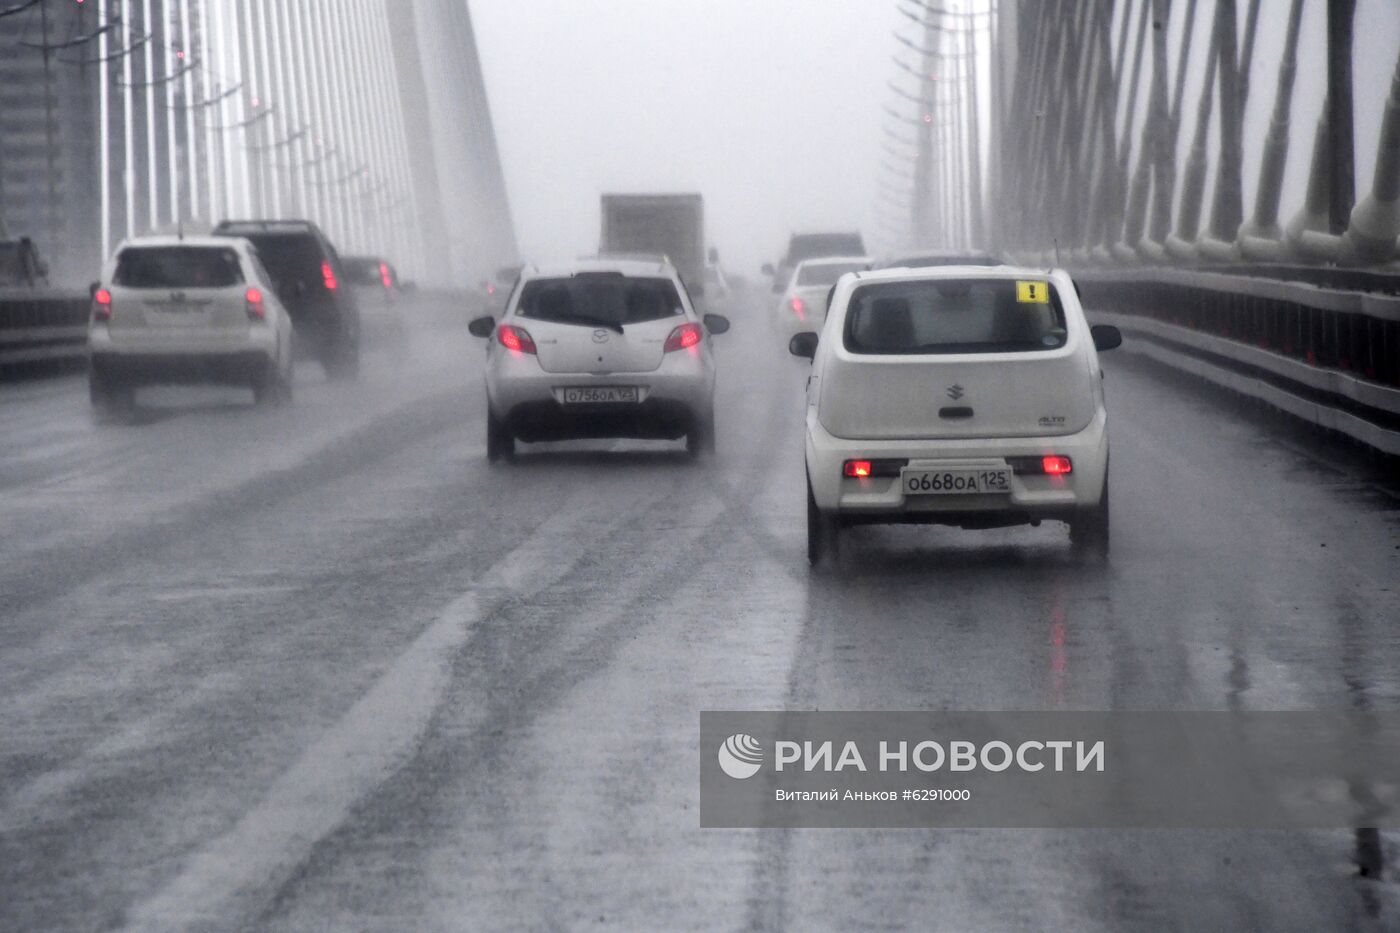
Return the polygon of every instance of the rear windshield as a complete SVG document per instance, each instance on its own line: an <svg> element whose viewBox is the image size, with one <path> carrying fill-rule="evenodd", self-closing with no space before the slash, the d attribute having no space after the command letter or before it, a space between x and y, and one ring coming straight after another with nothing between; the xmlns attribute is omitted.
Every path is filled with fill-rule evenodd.
<svg viewBox="0 0 1400 933"><path fill-rule="evenodd" d="M244 280L237 251L221 247L163 247L128 247L119 254L114 280L115 285L134 288L217 288L241 284Z"/></svg>
<svg viewBox="0 0 1400 933"><path fill-rule="evenodd" d="M801 286L833 286L841 276L849 272L861 271L867 268L866 263L835 263L831 264L804 265L799 271L796 285Z"/></svg>
<svg viewBox="0 0 1400 933"><path fill-rule="evenodd" d="M558 323L584 325L626 325L658 320L684 315L683 306L673 282L667 278L628 277L618 274L582 274L571 277L538 279L527 282L522 288L516 312L522 317Z"/></svg>
<svg viewBox="0 0 1400 933"><path fill-rule="evenodd" d="M827 256L859 256L865 253L863 241L859 234L799 234L791 237L787 259L789 263L795 263L805 259Z"/></svg>
<svg viewBox="0 0 1400 933"><path fill-rule="evenodd" d="M327 259L316 236L308 234L244 234L254 244L264 266L273 278L279 290L293 287L299 282L307 286L318 285L322 282L321 263Z"/></svg>
<svg viewBox="0 0 1400 933"><path fill-rule="evenodd" d="M380 261L376 259L366 258L344 258L342 262L343 273L350 284L364 286L378 286L382 284Z"/></svg>
<svg viewBox="0 0 1400 933"><path fill-rule="evenodd" d="M1045 281L942 279L910 282L879 283L862 286L852 294L845 323L845 347L852 352L868 354L940 354L1043 351L1063 346L1067 336L1064 312L1054 287Z"/></svg>

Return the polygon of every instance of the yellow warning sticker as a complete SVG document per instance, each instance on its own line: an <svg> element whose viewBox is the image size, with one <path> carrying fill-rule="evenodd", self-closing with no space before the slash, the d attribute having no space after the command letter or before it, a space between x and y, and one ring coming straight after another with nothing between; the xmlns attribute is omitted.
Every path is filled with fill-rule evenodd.
<svg viewBox="0 0 1400 933"><path fill-rule="evenodd" d="M1048 283L1031 281L1018 281L1016 285L1017 289L1017 301L1021 303L1028 303L1045 304L1049 302L1049 296Z"/></svg>

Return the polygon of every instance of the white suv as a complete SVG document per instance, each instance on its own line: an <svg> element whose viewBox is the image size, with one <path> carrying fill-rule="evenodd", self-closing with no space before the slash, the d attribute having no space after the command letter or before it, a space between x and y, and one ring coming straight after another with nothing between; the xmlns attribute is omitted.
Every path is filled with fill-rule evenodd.
<svg viewBox="0 0 1400 933"><path fill-rule="evenodd" d="M99 416L130 407L135 387L145 384L169 382L213 382L249 386L260 404L290 401L292 369L292 325L249 241L230 237L150 236L123 241L105 267L101 280L93 285L93 303L88 335L91 401Z"/></svg>
<svg viewBox="0 0 1400 933"><path fill-rule="evenodd" d="M684 436L692 456L713 451L715 365L709 335L727 332L730 322L719 314L698 315L675 269L667 263L626 260L583 260L561 268L523 270L499 323L489 316L476 319L469 325L473 335L489 338L486 372L488 401L487 456L492 462L512 456L516 439L528 442L603 437L678 439Z"/></svg>
<svg viewBox="0 0 1400 933"><path fill-rule="evenodd" d="M842 526L868 523L932 523L984 528L1057 520L1067 522L1076 549L1106 556L1108 544L1108 433L1097 351L1119 346L1122 336L1111 326L1088 326L1071 279L1063 270L968 266L846 274L837 285L822 333L804 332L790 339L790 352L814 360L807 397L806 446L809 560L814 564L836 551Z"/></svg>

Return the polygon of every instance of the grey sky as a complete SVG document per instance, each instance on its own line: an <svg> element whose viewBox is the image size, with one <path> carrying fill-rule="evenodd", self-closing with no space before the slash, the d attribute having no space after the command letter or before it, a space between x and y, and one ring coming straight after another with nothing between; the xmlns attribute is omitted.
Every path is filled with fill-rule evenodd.
<svg viewBox="0 0 1400 933"><path fill-rule="evenodd" d="M792 227L870 227L879 135L897 15L892 4L867 0L472 0L472 9L523 254L532 261L565 258L597 248L598 196L602 191L695 190L705 194L710 239L729 264L745 266L778 256Z"/></svg>
<svg viewBox="0 0 1400 933"><path fill-rule="evenodd" d="M565 258L596 249L601 191L699 191L705 195L710 239L730 266L751 272L756 263L777 257L791 229L859 227L870 242L879 240L875 207L888 81L895 77L893 31L904 23L891 0L470 0L523 254L533 261ZM1358 192L1369 191L1380 113L1400 42L1400 0L1358 0L1356 99ZM1325 24L1322 0L1308 0L1283 211L1285 218L1301 201L1312 129L1320 109ZM1288 0L1264 0L1246 127L1246 212L1252 200L1258 147L1269 119ZM1210 0L1201 0L1198 30L1208 30ZM1198 71L1207 38L1199 34L1191 73ZM1193 120L1196 81L1188 90L1185 113ZM1180 145L1189 146L1190 122L1185 123Z"/></svg>

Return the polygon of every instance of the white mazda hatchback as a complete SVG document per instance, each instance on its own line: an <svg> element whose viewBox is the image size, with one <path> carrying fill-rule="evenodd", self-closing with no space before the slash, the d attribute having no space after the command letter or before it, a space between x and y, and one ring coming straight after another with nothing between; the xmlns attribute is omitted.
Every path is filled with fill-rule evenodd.
<svg viewBox="0 0 1400 933"><path fill-rule="evenodd" d="M685 439L693 457L715 449L714 394L716 368L709 335L727 332L729 320L717 314L698 315L676 270L669 263L622 260L581 260L565 267L523 270L500 320L482 316L469 325L474 336L489 338L486 367L488 460L496 461L513 456L515 443L590 438Z"/></svg>
<svg viewBox="0 0 1400 933"><path fill-rule="evenodd" d="M901 269L845 275L837 285L822 331L798 333L789 343L792 354L813 360L805 413L809 559L814 565L837 548L842 527L870 523L931 523L980 528L1039 523L1046 519L1067 522L1074 547L1098 556L1107 554L1109 526L1107 417L1097 352L1119 346L1122 336L1111 326L1088 326L1071 278L1062 270L967 266L930 269Z"/></svg>

